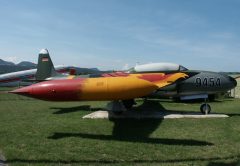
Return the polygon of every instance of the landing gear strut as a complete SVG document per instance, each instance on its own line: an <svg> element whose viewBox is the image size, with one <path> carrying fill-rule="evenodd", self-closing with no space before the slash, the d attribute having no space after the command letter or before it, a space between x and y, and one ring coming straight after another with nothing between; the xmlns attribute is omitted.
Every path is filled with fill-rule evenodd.
<svg viewBox="0 0 240 166"><path fill-rule="evenodd" d="M201 113L206 115L210 113L211 111L211 107L208 103L207 105L207 102L205 98L205 103L200 106L200 109Z"/></svg>
<svg viewBox="0 0 240 166"><path fill-rule="evenodd" d="M109 102L106 107L107 110L113 112L115 114L119 115L123 113L125 111L130 110L133 106L134 105L136 104L134 100L135 99L131 99L127 100L118 101L120 100L118 100Z"/></svg>
<svg viewBox="0 0 240 166"><path fill-rule="evenodd" d="M131 109L133 106L134 105L137 103L133 100L135 99L130 99L128 100L122 100L123 105L124 105L127 110Z"/></svg>

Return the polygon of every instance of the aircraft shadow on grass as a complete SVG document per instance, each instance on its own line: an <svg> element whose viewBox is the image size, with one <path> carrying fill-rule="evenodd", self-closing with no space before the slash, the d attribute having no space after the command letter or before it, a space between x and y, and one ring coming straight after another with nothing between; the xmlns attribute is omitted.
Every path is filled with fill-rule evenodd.
<svg viewBox="0 0 240 166"><path fill-rule="evenodd" d="M71 137L75 137L88 139L107 140L105 141L112 140L130 142L138 142L142 143L161 144L171 145L194 146L204 146L209 145L207 146L213 145L212 143L190 139L180 139L158 138L150 138L149 136L159 127L162 122L163 119L120 119L110 118L110 119L114 124L112 135L91 134L83 133L66 133L56 132L51 136L47 138L52 139L61 139ZM133 109L132 111L148 111L165 110L165 108L156 100L147 100L141 105ZM69 108L71 109L66 111L70 113L72 108ZM76 110L75 109L74 108L72 112ZM87 109L89 109L88 106Z"/></svg>
<svg viewBox="0 0 240 166"><path fill-rule="evenodd" d="M169 113L173 113L171 112L177 113L178 111L167 110L160 104L161 100L145 100L142 105L141 105L137 107L133 107L131 111L130 109L130 112L145 112L156 111L160 111L164 112L169 111ZM52 113L54 114L63 114L76 112L81 111L96 111L103 110L103 108L93 108L89 105L80 105L82 106L66 107L51 107L50 109L55 110L57 111ZM162 101L165 102L169 102L167 101ZM181 112L180 110L179 113Z"/></svg>
<svg viewBox="0 0 240 166"><path fill-rule="evenodd" d="M70 107L66 108L62 107L64 108L60 107L52 107L49 109L58 110L52 114L60 114L71 113L81 111L91 111L91 109L90 105L80 105L82 106Z"/></svg>
<svg viewBox="0 0 240 166"><path fill-rule="evenodd" d="M69 108L63 107L52 107L49 109L58 110L55 112L52 113L54 114L61 114L72 113L82 111L97 111L103 109L101 108L91 108L91 106L89 105L80 105L82 106L68 107Z"/></svg>
<svg viewBox="0 0 240 166"><path fill-rule="evenodd" d="M234 113L229 113L225 115L228 115L229 117L240 116L240 114Z"/></svg>
<svg viewBox="0 0 240 166"><path fill-rule="evenodd" d="M205 162L203 161L209 162L207 166L236 166L240 164L240 162L239 161L223 163L222 160L232 160L238 158L240 158L240 156L229 156L227 157L211 157L207 158L201 157L195 158L175 159L171 159L163 160L159 159L147 160L142 159L124 160L72 160L74 159L66 160L60 159L60 160L40 159L30 160L32 159L20 159L18 158L14 159L10 159L5 162L3 161L4 164L12 164L16 163L27 164L73 164L100 164L104 165L109 164L119 164L128 165L145 163L146 164L155 164L153 163L162 164L168 164L166 163L173 164L180 164L183 162L200 162L198 161Z"/></svg>
<svg viewBox="0 0 240 166"><path fill-rule="evenodd" d="M115 141L134 142L146 143L157 144L173 145L190 146L211 146L215 144L208 142L204 141L200 141L191 139L177 139L159 138L153 138L143 137L124 135L118 135L120 136L112 135L103 135L80 133L64 133L58 132L60 133L55 133L51 136L47 138L52 139L61 139L70 137L74 137L90 139L103 140L110 141L114 140Z"/></svg>

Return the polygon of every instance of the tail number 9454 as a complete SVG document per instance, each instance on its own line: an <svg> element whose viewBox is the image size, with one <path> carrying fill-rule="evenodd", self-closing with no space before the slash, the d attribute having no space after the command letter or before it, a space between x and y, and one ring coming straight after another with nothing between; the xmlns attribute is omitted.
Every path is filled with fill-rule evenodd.
<svg viewBox="0 0 240 166"><path fill-rule="evenodd" d="M201 86L206 87L212 87L216 86L217 87L221 86L221 80L220 78L208 77L203 78L197 77L195 81L197 87L203 87Z"/></svg>

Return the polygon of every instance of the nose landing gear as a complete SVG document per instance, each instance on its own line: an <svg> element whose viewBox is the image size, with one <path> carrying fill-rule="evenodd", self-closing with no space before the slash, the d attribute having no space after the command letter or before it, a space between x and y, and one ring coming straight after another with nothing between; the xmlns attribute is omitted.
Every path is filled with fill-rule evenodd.
<svg viewBox="0 0 240 166"><path fill-rule="evenodd" d="M211 111L211 106L209 104L205 103L200 106L200 110L202 114L206 114L206 115L210 113Z"/></svg>
<svg viewBox="0 0 240 166"><path fill-rule="evenodd" d="M211 111L211 107L208 103L207 105L207 100L205 97L205 103L200 106L200 109L201 113L206 115L210 113Z"/></svg>

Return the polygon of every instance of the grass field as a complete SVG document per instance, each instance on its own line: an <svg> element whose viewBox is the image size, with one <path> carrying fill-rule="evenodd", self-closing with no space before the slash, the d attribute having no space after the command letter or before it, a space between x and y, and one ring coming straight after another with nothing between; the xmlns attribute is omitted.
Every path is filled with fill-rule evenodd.
<svg viewBox="0 0 240 166"><path fill-rule="evenodd" d="M210 166L215 165L236 165L240 159L240 99L228 99L221 101L211 103L214 112L228 114L231 118L217 119L179 119L157 120L150 119L146 120L100 120L82 119L83 116L93 111L105 106L106 102L48 102L31 99L11 94L6 94L1 90L0 95L1 108L0 106L0 150L6 158L9 165L117 165L206 165ZM138 105L135 109L140 111L143 109L150 111L154 109L163 110L199 111L199 103L174 103L167 100L153 100L146 104L138 99Z"/></svg>

